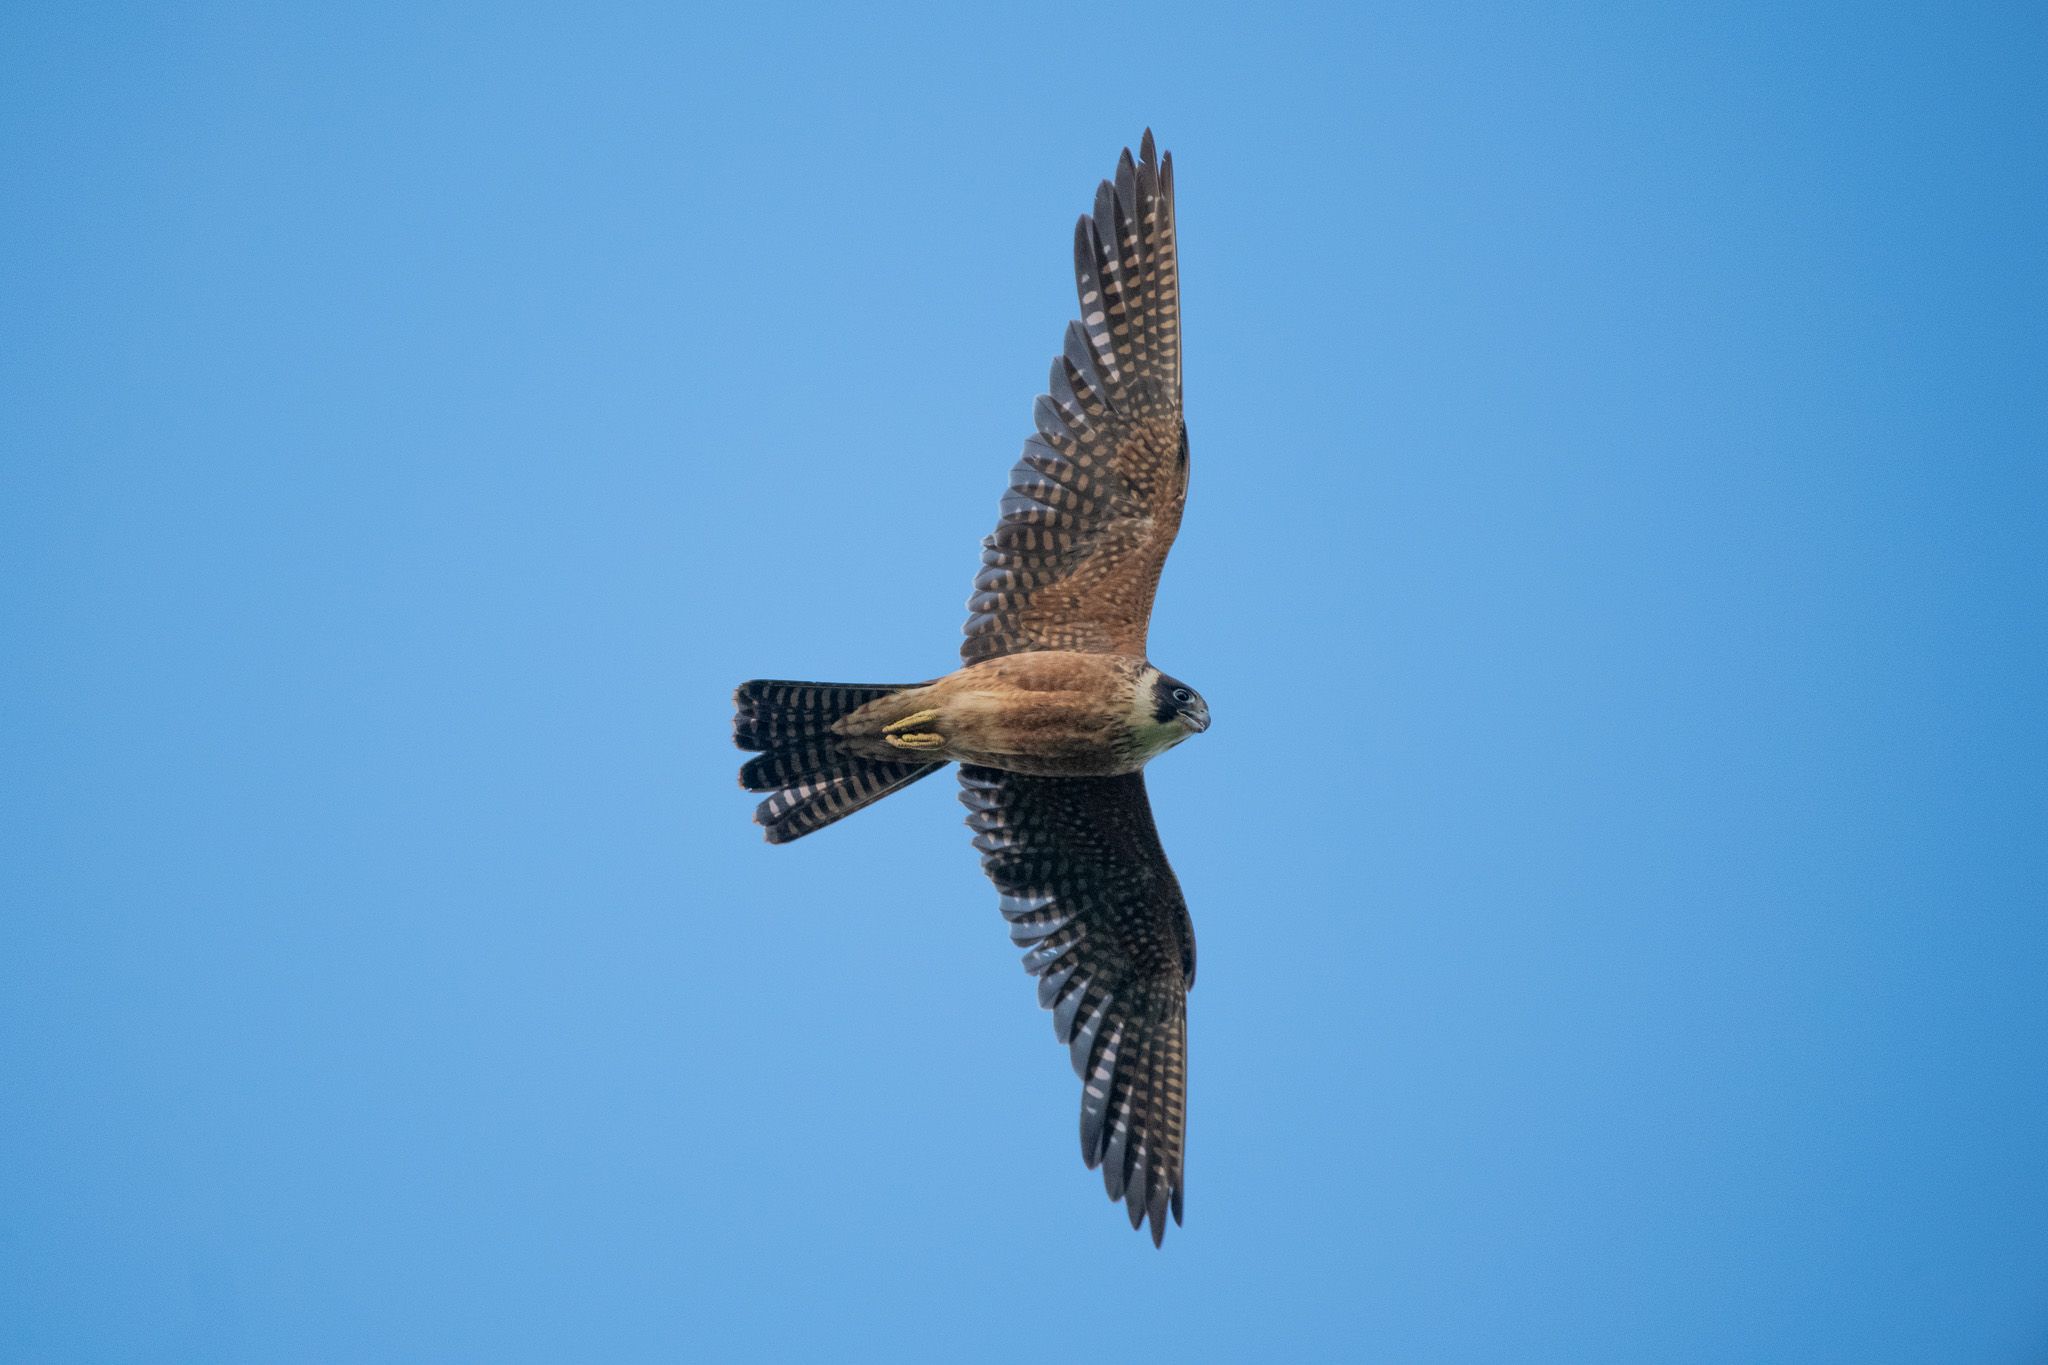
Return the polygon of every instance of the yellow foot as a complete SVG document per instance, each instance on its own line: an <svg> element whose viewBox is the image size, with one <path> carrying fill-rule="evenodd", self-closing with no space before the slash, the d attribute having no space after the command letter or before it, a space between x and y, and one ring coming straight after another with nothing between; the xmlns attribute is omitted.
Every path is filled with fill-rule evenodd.
<svg viewBox="0 0 2048 1365"><path fill-rule="evenodd" d="M936 720L940 713L933 708L916 712L884 727L884 737L891 746L916 751L929 751L943 747L945 738L935 731L918 729Z"/></svg>

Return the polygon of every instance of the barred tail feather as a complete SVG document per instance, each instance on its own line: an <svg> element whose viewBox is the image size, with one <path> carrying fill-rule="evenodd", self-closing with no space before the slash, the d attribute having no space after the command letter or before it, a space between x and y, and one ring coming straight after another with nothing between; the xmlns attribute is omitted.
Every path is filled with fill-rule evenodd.
<svg viewBox="0 0 2048 1365"><path fill-rule="evenodd" d="M769 793L754 814L771 844L788 842L826 826L935 771L944 764L873 759L846 752L831 726L857 708L911 685L833 684L753 679L735 691L735 740L739 747L759 754L744 765L739 776L744 790Z"/></svg>

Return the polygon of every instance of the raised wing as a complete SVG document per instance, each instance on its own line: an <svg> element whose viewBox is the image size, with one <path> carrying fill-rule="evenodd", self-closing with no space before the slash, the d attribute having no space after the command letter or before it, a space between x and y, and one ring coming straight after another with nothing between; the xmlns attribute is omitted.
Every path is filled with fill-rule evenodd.
<svg viewBox="0 0 2048 1365"><path fill-rule="evenodd" d="M1185 996L1196 972L1193 930L1182 894L1160 844L1140 774L1103 778L1030 777L967 765L960 770L962 794L985 870L1001 894L1000 904L1038 991L1084 1085L1080 1125L1082 1153L1088 1168L1102 1167L1109 1196L1126 1202L1134 1229L1148 1218L1155 1246L1163 1239L1166 1214L1181 1221L1185 1122Z"/></svg>
<svg viewBox="0 0 2048 1365"><path fill-rule="evenodd" d="M975 581L962 656L969 663L1017 652L1053 649L1143 655L1157 581L1180 522L1188 483L1188 450L1181 408L1180 322L1171 156L1159 163L1149 129L1136 162L1125 149L1114 182L1100 185L1093 213L1077 223L1075 253L1081 318L1069 325L1064 352L1053 364L1048 392L1035 403L1035 434L1012 471L995 532L984 540L983 568Z"/></svg>

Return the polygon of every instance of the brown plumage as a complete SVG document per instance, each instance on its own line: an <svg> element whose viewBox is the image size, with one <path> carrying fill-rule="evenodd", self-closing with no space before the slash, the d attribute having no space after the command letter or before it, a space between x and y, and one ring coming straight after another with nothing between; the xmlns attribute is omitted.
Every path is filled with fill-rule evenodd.
<svg viewBox="0 0 2048 1365"><path fill-rule="evenodd" d="M1136 164L1125 150L1115 180L1098 188L1094 215L1076 223L1075 256L1080 318L1069 324L1063 353L1053 363L1048 390L1033 408L1036 429L1014 469L997 529L986 541L961 656L968 662L1031 649L1062 649L1143 656L1156 583L1181 519L1188 483L1188 447L1182 414L1178 273L1171 156L1156 165L1149 131Z"/></svg>
<svg viewBox="0 0 2048 1365"><path fill-rule="evenodd" d="M1145 659L1152 599L1186 499L1190 456L1181 411L1178 271L1171 157L1157 158L1149 130L1136 160L1127 149L1074 235L1080 318L1072 324L982 555L958 670L928 683L855 685L756 680L738 689L735 740L757 754L740 772L745 789L768 794L755 813L771 842L785 842L824 827L955 760L982 863L1083 1085L1082 1156L1159 1244L1167 1216L1181 1220L1185 1129L1185 997L1196 969L1192 922L1154 826L1140 770L1154 756L1209 725L1205 702Z"/></svg>
<svg viewBox="0 0 2048 1365"><path fill-rule="evenodd" d="M1137 771L1155 753L1193 732L1184 725L1145 724L1156 705L1150 696L1158 671L1132 656L1048 651L1004 656L966 667L932 683L902 688L861 706L832 725L849 751L876 759L899 761L906 755L898 728L936 735L941 742L918 753L919 757L998 767L1013 772L1039 776L1112 776Z"/></svg>

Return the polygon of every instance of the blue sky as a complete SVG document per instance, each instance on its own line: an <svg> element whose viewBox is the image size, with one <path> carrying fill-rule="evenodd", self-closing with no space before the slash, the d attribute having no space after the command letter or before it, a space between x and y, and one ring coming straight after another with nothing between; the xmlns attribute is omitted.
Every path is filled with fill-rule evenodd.
<svg viewBox="0 0 2048 1365"><path fill-rule="evenodd" d="M200 6L12 6L0 21L0 906L0 1357L36 1361L1010 1359L1103 1350L1202 1360L2011 1362L2048 1356L2048 726L2044 720L2048 20L2038 6L995 7L984 10ZM1179 164L1193 498L1158 604L1153 656L1211 699L1216 727L1153 768L1154 805L1198 924L1186 1226L1155 1253L1077 1161L1075 1081L1010 947L947 784L932 781L793 847L763 846L734 783L728 693L743 677L921 678L951 666L976 553L1070 309L1069 233L1098 179L1150 123Z"/></svg>

